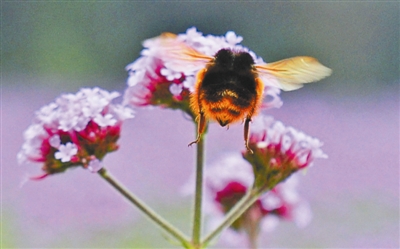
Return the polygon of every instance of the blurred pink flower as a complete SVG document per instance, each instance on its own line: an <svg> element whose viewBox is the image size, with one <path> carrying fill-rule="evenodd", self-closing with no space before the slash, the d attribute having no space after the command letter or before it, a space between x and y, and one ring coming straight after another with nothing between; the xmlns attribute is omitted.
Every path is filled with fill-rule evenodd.
<svg viewBox="0 0 400 249"><path fill-rule="evenodd" d="M191 114L189 106L189 94L194 90L195 78L197 73L204 65L193 64L189 62L178 66L173 62L164 47L160 46L162 42L160 36L143 41L143 45L145 49L141 51L141 56L126 67L129 75L127 81L128 87L124 94L124 103L136 106L149 106L147 105L160 106L175 109L179 109ZM237 35L232 31L228 31L225 36L216 36L210 35L204 36L193 27L187 30L185 34L179 34L174 38L182 42L201 53L210 56L214 56L221 48L229 48L240 51L245 51L250 53L256 63L263 62L261 58L256 56L255 53L239 44L243 38ZM280 90L276 87L272 87L266 84L264 94L268 100L263 105L264 108L275 107L280 107L282 103L279 97Z"/></svg>
<svg viewBox="0 0 400 249"><path fill-rule="evenodd" d="M280 121L275 121L272 117L260 115L255 118L252 126L252 130L249 141L249 146L255 153L250 153L247 151L243 152L243 156L253 167L255 178L254 187L262 190L271 189L280 182L283 181L293 173L301 169L311 166L315 158L327 158L327 155L321 150L322 142L303 133L291 127L286 127Z"/></svg>
<svg viewBox="0 0 400 249"><path fill-rule="evenodd" d="M47 175L62 172L68 168L81 165L87 168L94 169L99 169L98 162L108 153L114 151L119 147L116 143L119 137L121 125L124 120L129 118L133 118L133 112L130 108L110 103L114 99L120 95L116 92L110 93L104 90L97 88L90 89L86 88L75 94L66 94L62 95L54 102L41 108L37 113L32 125L28 127L24 134L25 141L18 155L18 159L20 163L33 162L39 162L44 163L42 168L45 173L36 179L42 178Z"/></svg>
<svg viewBox="0 0 400 249"><path fill-rule="evenodd" d="M237 220L231 225L231 229L223 234L222 240L226 242L232 242L237 245L245 243L246 237L258 236L259 232L263 233L272 231L279 223L280 219L293 221L300 227L304 227L310 222L312 215L307 202L301 199L297 192L298 180L297 175L293 175L286 181L279 184L269 192L262 194L256 202ZM227 154L205 170L205 191L206 195L205 204L206 210L210 217L211 226L216 226L221 222L224 216L246 193L252 187L254 180L254 176L250 164L243 159L239 154Z"/></svg>

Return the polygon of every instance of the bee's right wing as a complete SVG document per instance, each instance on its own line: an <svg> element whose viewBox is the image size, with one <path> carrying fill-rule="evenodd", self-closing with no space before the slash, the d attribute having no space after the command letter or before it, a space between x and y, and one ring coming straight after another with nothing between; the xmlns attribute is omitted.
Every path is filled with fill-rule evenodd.
<svg viewBox="0 0 400 249"><path fill-rule="evenodd" d="M162 59L167 67L173 70L178 72L193 71L198 71L206 66L206 64L212 61L213 57L203 54L192 48L183 42L178 39L177 35L170 33L162 33L160 36L150 39L150 41L157 42L156 51L158 57Z"/></svg>
<svg viewBox="0 0 400 249"><path fill-rule="evenodd" d="M287 91L295 90L302 87L304 83L309 83L317 81L323 79L331 74L332 70L319 63L318 60L312 57L304 56L299 56L286 59L271 63L263 64L259 64L255 65L260 78L281 89Z"/></svg>

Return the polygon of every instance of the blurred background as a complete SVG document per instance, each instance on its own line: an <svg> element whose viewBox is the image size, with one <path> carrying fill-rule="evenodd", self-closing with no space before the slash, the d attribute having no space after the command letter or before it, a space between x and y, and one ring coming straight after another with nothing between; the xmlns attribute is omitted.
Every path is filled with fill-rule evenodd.
<svg viewBox="0 0 400 249"><path fill-rule="evenodd" d="M277 119L323 141L323 149L330 157L325 160L317 160L315 164L300 181L300 193L310 204L314 217L312 223L303 230L288 222L284 222L273 232L263 235L260 244L264 248L399 248L399 2L214 2L208 1L112 2L3 1L2 6L1 63L2 68L1 125L1 171L2 177L1 248L174 248L152 224L96 175L79 168L38 181L30 181L20 186L27 176L40 173L40 165L17 165L16 156L23 142L23 132L30 124L36 110L52 101L62 93L77 92L80 88L97 86L122 93L126 86L125 66L137 58L142 48L141 41L166 31L181 33L194 26L204 34L223 35L231 29L244 38L242 43L268 62L298 55L309 55L317 58L325 65L333 69L333 75L319 83L308 85L300 90L280 94L284 104L280 109L265 111ZM151 110L136 109L136 118L125 123L120 142L120 150L107 156L105 162L109 170L130 189L174 224L190 235L192 199L182 196L181 190L193 171L195 148L188 148L187 144L195 138L194 127L180 112L155 108ZM211 163L225 152L240 152L243 148L241 124L233 125L227 130L211 123L206 143L206 163ZM213 247L233 247L229 245L217 244Z"/></svg>

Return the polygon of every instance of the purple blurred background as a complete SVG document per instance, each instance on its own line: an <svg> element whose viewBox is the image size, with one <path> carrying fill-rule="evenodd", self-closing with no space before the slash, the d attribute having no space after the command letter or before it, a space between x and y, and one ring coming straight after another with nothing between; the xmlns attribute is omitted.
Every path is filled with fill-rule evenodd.
<svg viewBox="0 0 400 249"><path fill-rule="evenodd" d="M282 95L284 103L282 108L269 111L275 118L320 139L324 142L323 150L329 155L329 159L321 159L301 178L300 193L310 203L314 216L312 223L305 229L300 229L290 222L283 222L276 231L263 236L261 245L276 247L338 247L342 248L369 247L398 247L399 221L399 181L398 96L396 92L384 91L359 99L347 98L336 99L331 96L315 95L300 90ZM154 231L151 223L145 219L98 176L79 168L49 177L41 181L30 181L19 187L25 175L40 173L39 165L19 166L16 162L16 155L23 141L22 134L33 118L33 112L54 99L60 92L35 89L23 91L12 88L3 88L2 129L2 173L3 237L17 248L54 248L58 247L79 248L123 248L127 245L134 247L169 247L158 231ZM194 126L178 111L156 109L150 110L138 110L135 118L125 123L120 141L120 150L106 156L105 163L108 169L128 187L157 210L171 219L174 224L189 232L191 201L180 194L182 186L192 174L195 148L188 148L186 144L194 138ZM206 161L211 162L224 152L235 151L240 152L243 148L241 125L232 125L228 131L212 123L206 141Z"/></svg>

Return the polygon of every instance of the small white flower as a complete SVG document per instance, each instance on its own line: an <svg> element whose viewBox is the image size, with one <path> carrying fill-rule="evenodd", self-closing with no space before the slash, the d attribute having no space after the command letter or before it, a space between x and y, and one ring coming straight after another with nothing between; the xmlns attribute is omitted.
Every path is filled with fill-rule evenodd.
<svg viewBox="0 0 400 249"><path fill-rule="evenodd" d="M92 160L91 160L88 165L88 169L93 173L97 173L102 167L101 161L96 158Z"/></svg>
<svg viewBox="0 0 400 249"><path fill-rule="evenodd" d="M185 80L184 80L182 84L183 84L183 87L187 88L191 92L195 91L194 90L195 82L195 77L193 76L187 76Z"/></svg>
<svg viewBox="0 0 400 249"><path fill-rule="evenodd" d="M27 153L23 150L22 150L17 154L17 158L18 164L22 164L28 162Z"/></svg>
<svg viewBox="0 0 400 249"><path fill-rule="evenodd" d="M82 112L84 116L89 118L94 117L99 114L108 103L109 102L105 102L104 104L104 98L102 102L99 98L95 98L91 99L88 99L88 103L82 108Z"/></svg>
<svg viewBox="0 0 400 249"><path fill-rule="evenodd" d="M166 68L162 68L160 71L161 75L165 76L168 79L166 80L172 81L172 80L181 78L181 72L176 72L170 69Z"/></svg>
<svg viewBox="0 0 400 249"><path fill-rule="evenodd" d="M307 226L311 221L313 217L311 210L311 209L308 203L304 201L301 201L292 212L293 218L295 222L298 227L303 228Z"/></svg>
<svg viewBox="0 0 400 249"><path fill-rule="evenodd" d="M92 118L86 117L83 115L79 115L77 119L73 129L78 132L84 130L91 119Z"/></svg>
<svg viewBox="0 0 400 249"><path fill-rule="evenodd" d="M44 106L38 111L36 113L36 118L40 121L38 122L42 122L45 124L49 124L49 125L53 123L55 118L54 115L56 115L55 109L59 106L55 103L51 103L51 104Z"/></svg>
<svg viewBox="0 0 400 249"><path fill-rule="evenodd" d="M105 97L108 101L108 104L111 103L112 100L122 95L120 93L115 91L111 92L110 92L100 89L100 91L101 95Z"/></svg>
<svg viewBox="0 0 400 249"><path fill-rule="evenodd" d="M32 140L36 138L45 138L47 134L42 125L38 124L34 124L30 126L29 126L27 130L24 132L24 136L25 140Z"/></svg>
<svg viewBox="0 0 400 249"><path fill-rule="evenodd" d="M59 148L61 144L61 140L59 135L52 135L54 136L50 137L49 142L50 145L55 148Z"/></svg>
<svg viewBox="0 0 400 249"><path fill-rule="evenodd" d="M135 113L131 108L123 106L124 105L114 105L113 107L112 105L112 110L115 114L118 121L122 121L127 119L132 118L134 117L134 113Z"/></svg>
<svg viewBox="0 0 400 249"><path fill-rule="evenodd" d="M136 70L134 71L129 71L129 76L127 82L128 86L134 86L141 82L145 79L145 75L146 71L144 70Z"/></svg>
<svg viewBox="0 0 400 249"><path fill-rule="evenodd" d="M296 203L300 201L300 197L297 191L299 181L298 176L299 175L293 175L286 180L285 179L284 185L285 187L280 189L282 196L288 203ZM282 185L278 185L278 187L280 186Z"/></svg>
<svg viewBox="0 0 400 249"><path fill-rule="evenodd" d="M59 151L54 154L55 158L61 160L61 162L69 162L73 156L77 154L78 150L77 146L74 144L69 142L65 145L60 145L59 150Z"/></svg>
<svg viewBox="0 0 400 249"><path fill-rule="evenodd" d="M114 115L109 114L103 115L99 114L94 118L94 122L96 122L100 127L104 127L111 126L115 125L117 121L113 116Z"/></svg>
<svg viewBox="0 0 400 249"><path fill-rule="evenodd" d="M77 123L78 125L78 116L76 116L70 113L66 113L59 121L59 125L58 129L59 129L63 131L68 131L73 130L76 125Z"/></svg>
<svg viewBox="0 0 400 249"><path fill-rule="evenodd" d="M235 181L240 183L245 186L249 186L253 183L254 179L253 172L251 167L243 158L240 154L231 153L224 155L221 159L217 161L205 170L205 181L207 186L214 191L219 191L223 189L229 182Z"/></svg>
<svg viewBox="0 0 400 249"><path fill-rule="evenodd" d="M274 215L268 215L262 219L260 225L262 231L267 233L270 232L274 231L277 227L279 225L280 221L278 217Z"/></svg>
<svg viewBox="0 0 400 249"><path fill-rule="evenodd" d="M277 195L272 192L267 192L261 199L264 208L265 208L268 210L272 210L280 207L281 205L282 207L282 201Z"/></svg>
<svg viewBox="0 0 400 249"><path fill-rule="evenodd" d="M186 32L187 38L188 39L195 40L201 37L202 37L202 33L197 31L196 27L190 27L192 28L188 28Z"/></svg>
<svg viewBox="0 0 400 249"><path fill-rule="evenodd" d="M236 44L241 42L244 39L242 38L244 37L238 36L232 31L228 31L225 36L225 38L228 43L232 45L236 45Z"/></svg>
<svg viewBox="0 0 400 249"><path fill-rule="evenodd" d="M172 95L177 96L179 96L183 89L182 84L177 84L173 83L175 84L171 84L169 88L169 89L172 94Z"/></svg>
<svg viewBox="0 0 400 249"><path fill-rule="evenodd" d="M265 116L263 114L262 118L255 118L253 119L251 129L252 133L256 134L260 134L264 132L265 131L265 127L270 127L274 122L274 118L271 116Z"/></svg>

